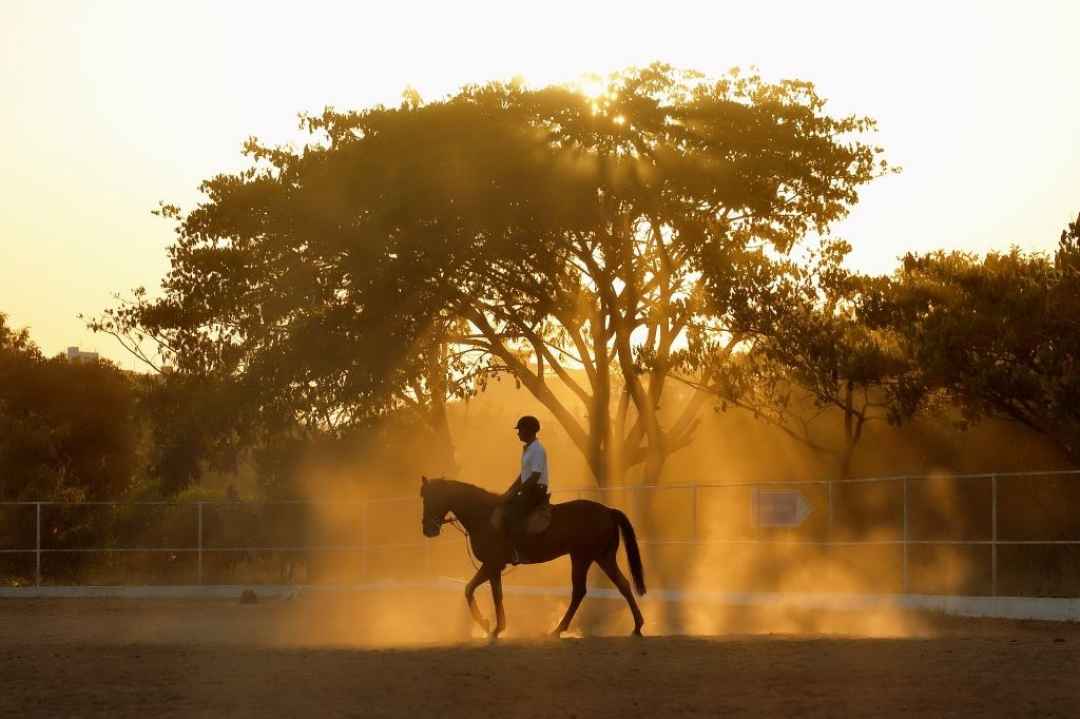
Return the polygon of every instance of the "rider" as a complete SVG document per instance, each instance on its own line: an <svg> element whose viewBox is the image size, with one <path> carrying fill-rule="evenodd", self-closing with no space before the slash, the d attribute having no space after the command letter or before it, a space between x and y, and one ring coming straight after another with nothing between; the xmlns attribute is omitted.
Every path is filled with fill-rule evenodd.
<svg viewBox="0 0 1080 719"><path fill-rule="evenodd" d="M513 545L520 538L525 520L534 508L549 501L548 487L549 483L548 468L546 452L536 436L540 429L539 419L532 416L522 416L515 425L519 439L524 444L520 472L515 478L510 488L503 496L505 504L504 517L504 530ZM511 562L516 564L522 561L514 545Z"/></svg>

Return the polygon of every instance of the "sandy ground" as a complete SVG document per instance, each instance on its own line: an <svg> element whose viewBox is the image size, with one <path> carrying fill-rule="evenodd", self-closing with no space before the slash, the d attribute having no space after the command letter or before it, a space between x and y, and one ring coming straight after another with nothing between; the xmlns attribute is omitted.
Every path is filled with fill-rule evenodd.
<svg viewBox="0 0 1080 719"><path fill-rule="evenodd" d="M269 717L332 716L379 717L678 717L697 716L874 717L925 716L1080 717L1080 625L896 617L716 615L716 608L700 608L700 616L680 617L680 628L725 627L729 634L654 636L641 640L603 634L631 627L623 606L595 599L582 621L597 634L559 640L540 640L539 632L554 623L562 603L531 598L510 598L511 637L494 645L471 637L468 620L457 596L307 597L254 604L131 600L0 600L0 716L236 716ZM647 629L677 620L651 604Z"/></svg>

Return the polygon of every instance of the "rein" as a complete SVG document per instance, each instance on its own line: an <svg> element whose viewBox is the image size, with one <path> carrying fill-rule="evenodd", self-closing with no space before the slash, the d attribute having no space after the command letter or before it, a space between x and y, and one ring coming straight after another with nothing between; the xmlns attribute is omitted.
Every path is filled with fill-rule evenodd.
<svg viewBox="0 0 1080 719"><path fill-rule="evenodd" d="M467 554L474 569L479 570L481 563L479 563L472 552L471 545L469 540L470 536L468 532L452 512L450 517L442 519L440 525L450 524L462 534L463 536ZM517 567L512 567L503 571L503 575L510 574Z"/></svg>
<svg viewBox="0 0 1080 719"><path fill-rule="evenodd" d="M449 516L445 516L439 520L436 526L440 527L447 524L451 524L462 534L466 548L466 552L474 569L479 570L482 565L473 553L471 543L471 537L468 531L457 515L453 510L449 510ZM451 484L475 490L479 490L481 494L489 494L477 487L458 482L449 482ZM445 478L437 478L434 481L448 482Z"/></svg>
<svg viewBox="0 0 1080 719"><path fill-rule="evenodd" d="M441 519L441 525L450 524L463 535L467 553L474 568L478 570L480 566L472 552L468 532L460 522L455 515L451 514L451 516Z"/></svg>

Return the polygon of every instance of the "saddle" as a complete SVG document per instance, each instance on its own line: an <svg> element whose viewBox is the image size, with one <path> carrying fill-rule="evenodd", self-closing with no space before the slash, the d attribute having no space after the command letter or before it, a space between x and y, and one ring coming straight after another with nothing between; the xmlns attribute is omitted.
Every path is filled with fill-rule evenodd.
<svg viewBox="0 0 1080 719"><path fill-rule="evenodd" d="M540 534L547 530L551 522L552 505L548 502L543 502L531 511L523 523L523 530L526 535L533 535ZM505 505L499 505L493 511L491 519L492 526L496 531L503 532Z"/></svg>

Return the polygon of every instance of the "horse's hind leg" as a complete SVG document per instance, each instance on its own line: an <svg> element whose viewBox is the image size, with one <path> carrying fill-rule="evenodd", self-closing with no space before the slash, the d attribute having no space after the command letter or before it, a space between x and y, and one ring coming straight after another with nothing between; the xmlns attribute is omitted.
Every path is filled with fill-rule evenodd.
<svg viewBox="0 0 1080 719"><path fill-rule="evenodd" d="M578 608L586 593L586 582L588 570L593 560L572 555L572 594L570 604L564 616L556 629L551 633L556 636L567 630Z"/></svg>
<svg viewBox="0 0 1080 719"><path fill-rule="evenodd" d="M490 574L490 582L496 615L496 625L494 631L490 634L493 639L498 637L505 628L506 624L503 602L503 596L501 578L501 568L497 568L493 567Z"/></svg>
<svg viewBox="0 0 1080 719"><path fill-rule="evenodd" d="M635 624L633 634L641 637L641 629L644 623L643 618L632 592L628 581L619 568L615 554L612 552L597 562L626 600L632 612Z"/></svg>
<svg viewBox="0 0 1080 719"><path fill-rule="evenodd" d="M490 580L488 565L482 565L477 571L473 578L467 584L465 590L465 596L474 621L483 629L485 633L490 633L490 624L481 614L474 597L475 591L478 586L484 582Z"/></svg>

